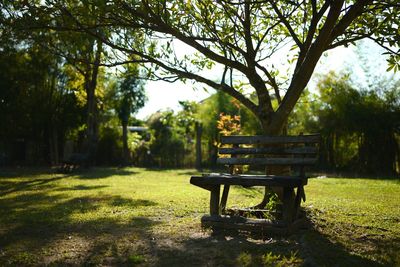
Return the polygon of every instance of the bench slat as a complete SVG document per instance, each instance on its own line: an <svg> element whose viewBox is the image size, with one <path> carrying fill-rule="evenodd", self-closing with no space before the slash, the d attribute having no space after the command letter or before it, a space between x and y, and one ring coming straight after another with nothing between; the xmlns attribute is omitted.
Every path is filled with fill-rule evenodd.
<svg viewBox="0 0 400 267"><path fill-rule="evenodd" d="M317 154L318 150L316 147L297 147L289 148L273 147L269 147L267 148L219 148L219 153L222 154L230 154L234 155L239 154Z"/></svg>
<svg viewBox="0 0 400 267"><path fill-rule="evenodd" d="M287 136L221 136L221 143L224 144L274 144L295 143L318 143L320 140L320 134L314 134L312 135Z"/></svg>
<svg viewBox="0 0 400 267"><path fill-rule="evenodd" d="M218 164L231 165L312 165L316 163L317 159L313 158L218 158L217 161Z"/></svg>

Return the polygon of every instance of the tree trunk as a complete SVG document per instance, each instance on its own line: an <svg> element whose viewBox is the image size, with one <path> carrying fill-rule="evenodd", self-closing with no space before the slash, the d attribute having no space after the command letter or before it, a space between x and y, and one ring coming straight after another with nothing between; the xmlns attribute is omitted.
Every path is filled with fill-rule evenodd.
<svg viewBox="0 0 400 267"><path fill-rule="evenodd" d="M275 124L270 123L272 122L275 114L270 114L270 120L263 118L258 117L260 121L263 128L265 134L274 136L275 135L282 135L287 133L287 128L286 130L287 125L285 121L280 124L274 123ZM257 208L263 209L270 200L275 192L282 203L284 196L283 188L279 187L270 187L266 186L264 194L263 199L259 204L254 207ZM289 175L291 170L289 166L270 166L265 167L265 175ZM271 127L272 124L276 127Z"/></svg>
<svg viewBox="0 0 400 267"><path fill-rule="evenodd" d="M201 171L202 167L202 158L201 143L202 129L202 125L198 122L197 121L195 125L196 129L196 169L200 171Z"/></svg>
<svg viewBox="0 0 400 267"><path fill-rule="evenodd" d="M128 121L124 120L123 122L122 120L122 132L123 150L123 165L128 165L130 160L129 150L128 145L128 130L127 125L128 127Z"/></svg>
<svg viewBox="0 0 400 267"><path fill-rule="evenodd" d="M327 135L327 142L326 140L327 145L328 161L329 167L332 169L336 168L335 167L335 163L336 159L335 155L334 144L335 133L334 132Z"/></svg>
<svg viewBox="0 0 400 267"><path fill-rule="evenodd" d="M98 136L98 116L97 101L95 93L96 91L98 74L99 70L99 66L101 59L102 47L102 43L99 41L97 41L97 48L93 65L88 67L87 72L85 76L85 86L87 97L87 129L86 152L88 155L88 165L93 165L95 161L95 156L97 148Z"/></svg>
<svg viewBox="0 0 400 267"><path fill-rule="evenodd" d="M97 106L95 94L95 87L87 85L87 123L86 142L85 149L89 160L88 164L93 166L94 162L94 158L97 145L98 138L98 134L97 111Z"/></svg>
<svg viewBox="0 0 400 267"><path fill-rule="evenodd" d="M52 140L52 146L53 156L52 161L54 165L58 165L59 163L59 153L58 144L59 146L58 137L58 133L56 128L53 124L52 127L52 134L51 132Z"/></svg>

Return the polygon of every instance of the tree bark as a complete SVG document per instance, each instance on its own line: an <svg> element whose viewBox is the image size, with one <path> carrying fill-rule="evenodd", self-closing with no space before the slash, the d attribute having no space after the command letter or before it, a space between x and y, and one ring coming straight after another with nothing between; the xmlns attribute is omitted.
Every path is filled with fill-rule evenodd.
<svg viewBox="0 0 400 267"><path fill-rule="evenodd" d="M273 113L263 118L258 117L259 119L265 134L268 135L279 135L286 134L286 121L283 121L281 125L279 124L273 124L277 127L271 127L271 118L273 119L275 114ZM284 195L283 188L274 187L270 187L266 186L265 188L264 195L262 200L259 204L254 207L255 208L263 209L270 200L274 193L277 194L278 198L283 202ZM265 168L265 175L289 175L291 170L289 166L269 166Z"/></svg>
<svg viewBox="0 0 400 267"><path fill-rule="evenodd" d="M97 99L95 94L97 85L97 81L99 69L99 65L101 60L102 48L102 42L98 40L97 42L94 63L93 65L89 65L85 77L85 88L87 96L87 116L86 149L85 149L88 156L88 160L87 164L92 166L95 162L95 156L97 148L98 136L98 118Z"/></svg>
<svg viewBox="0 0 400 267"><path fill-rule="evenodd" d="M52 161L54 165L58 165L59 163L59 153L58 144L59 146L58 137L58 133L56 128L53 124L52 126L51 138L52 142L52 155L53 153Z"/></svg>
<svg viewBox="0 0 400 267"><path fill-rule="evenodd" d="M128 121L124 121L126 120L122 121L122 132L123 150L123 164L128 166L130 158L128 144L128 130L127 125L128 127Z"/></svg>
<svg viewBox="0 0 400 267"><path fill-rule="evenodd" d="M196 128L196 169L200 171L201 171L202 167L202 158L201 143L202 129L202 125L198 122L197 121L195 126Z"/></svg>

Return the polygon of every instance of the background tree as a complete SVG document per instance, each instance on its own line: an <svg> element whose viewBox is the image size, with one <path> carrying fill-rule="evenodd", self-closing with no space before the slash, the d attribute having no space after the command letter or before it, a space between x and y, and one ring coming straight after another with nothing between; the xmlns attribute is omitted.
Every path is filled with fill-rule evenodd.
<svg viewBox="0 0 400 267"><path fill-rule="evenodd" d="M84 91L86 102L86 125L83 145L79 150L88 155L88 164L93 164L97 147L99 127L99 109L100 101L98 100L99 90L98 86L101 70L100 69L105 51L104 50L102 41L82 31L73 31L75 21L65 15L59 10L51 9L51 7L45 5L38 9L32 8L28 2L20 1L8 2L4 2L0 3L1 10L5 16L4 23L10 28L24 36L23 39L29 41L33 41L39 45L41 50L46 50L55 56L63 59L63 63L73 67L77 74L70 75L69 80L76 78L75 85L79 84L83 88L75 89ZM78 1L71 0L63 2L65 6L78 13L88 15L81 18L84 20L85 25L94 25L101 23L99 19L104 11L104 6L101 2L95 3L88 1ZM101 34L107 34L106 30ZM54 28L59 29L54 32Z"/></svg>
<svg viewBox="0 0 400 267"><path fill-rule="evenodd" d="M359 87L351 81L355 74L346 74L339 75L332 72L321 77L317 85L318 94L304 94L289 121L289 131L300 132L318 132L322 135L320 168L333 171L349 171L366 175L394 175L399 172L400 145L399 138L400 112L399 93L400 85L398 80L394 82L381 78L372 82L380 89ZM370 84L360 78L360 74L358 74L357 84Z"/></svg>
<svg viewBox="0 0 400 267"><path fill-rule="evenodd" d="M104 54L103 42L83 32L78 32L69 30L76 22L58 12L53 14L49 13L47 7L38 11L39 18L43 18L35 22L35 27L41 31L51 32L51 25L47 24L44 18L48 18L49 14L53 18L53 22L63 27L62 31L56 31L52 41L44 40L43 46L50 48L53 53L63 56L66 60L79 74L83 79L83 88L85 93L86 103L86 132L83 147L79 148L88 156L88 164L94 164L97 148L99 136L99 101L98 97L99 93L99 86L100 66L103 60ZM86 14L89 16L81 17L86 25L95 25L101 22L101 18L105 7L100 3L92 3L88 1L71 1L64 2L69 8L81 14ZM108 30L103 30L101 34L106 34ZM29 22L32 17L27 17Z"/></svg>
<svg viewBox="0 0 400 267"><path fill-rule="evenodd" d="M146 100L145 89L142 82L139 78L139 70L137 66L127 66L124 74L122 78L122 82L119 84L118 89L116 96L116 104L115 108L122 127L123 154L124 164L128 164L129 160L128 135L128 125L131 115L138 111L138 110L144 106Z"/></svg>
<svg viewBox="0 0 400 267"><path fill-rule="evenodd" d="M147 122L148 127L152 133L152 138L150 148L152 157L156 166L164 168L169 167L182 167L183 165L185 153L185 136L182 136L182 132L177 124L177 119L172 110L163 111L157 112L151 115Z"/></svg>
<svg viewBox="0 0 400 267"><path fill-rule="evenodd" d="M196 115L199 105L196 101L178 101L181 109L176 116L178 129L185 141L184 143L185 149L185 155L184 159L183 166L188 167L192 167L195 165L199 170L201 167L201 163L202 159L201 152L201 140L202 132L201 125L199 121L196 117Z"/></svg>
<svg viewBox="0 0 400 267"><path fill-rule="evenodd" d="M67 75L62 65L63 61L61 57L56 57L48 51L40 49L39 43L23 41L12 34L13 38L8 39L3 33L0 45L0 66L2 70L0 74L0 119L3 126L0 130L0 152L9 155L6 161L10 163L49 164L58 164L63 154L63 146L64 142L73 129L79 126L82 121L82 106L79 102L74 91L67 85Z"/></svg>
<svg viewBox="0 0 400 267"><path fill-rule="evenodd" d="M355 170L363 173L392 175L396 173L396 160L399 156L399 144L397 143L395 135L399 133L400 113L399 98L394 96L399 95L400 84L395 84L394 87L384 88L384 94L380 94L375 91L362 91L354 89L345 78L331 74L319 82L320 93L323 103L319 112L320 128L329 136L327 140L330 146L335 146L328 150L332 163L338 166L352 165Z"/></svg>
<svg viewBox="0 0 400 267"><path fill-rule="evenodd" d="M220 133L217 126L221 113L232 116L241 116L241 122L242 134L247 134L251 135L258 134L262 134L262 130L260 128L256 117L245 107L236 100L224 92L217 91L217 92L201 102L196 111L196 119L202 124L203 132L203 147L205 162L207 166L215 167L217 158L219 138Z"/></svg>

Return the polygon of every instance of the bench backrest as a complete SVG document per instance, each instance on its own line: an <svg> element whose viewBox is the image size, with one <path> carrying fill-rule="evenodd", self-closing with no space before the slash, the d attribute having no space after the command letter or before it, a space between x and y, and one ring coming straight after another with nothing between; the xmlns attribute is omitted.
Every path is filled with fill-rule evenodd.
<svg viewBox="0 0 400 267"><path fill-rule="evenodd" d="M227 165L280 165L297 166L314 165L317 160L318 145L320 141L320 135L316 134L310 135L288 136L221 136L221 146L219 149L219 155L231 155L231 157L220 157L217 159L217 163Z"/></svg>

